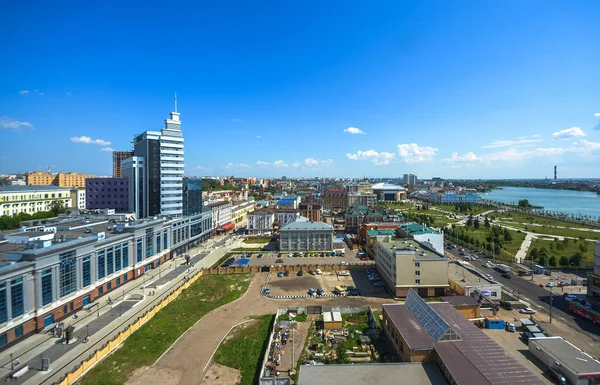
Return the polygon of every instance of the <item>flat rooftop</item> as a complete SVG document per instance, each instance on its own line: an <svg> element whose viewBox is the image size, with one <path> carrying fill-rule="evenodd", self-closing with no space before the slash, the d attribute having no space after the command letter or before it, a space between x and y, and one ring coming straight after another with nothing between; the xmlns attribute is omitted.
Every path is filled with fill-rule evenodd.
<svg viewBox="0 0 600 385"><path fill-rule="evenodd" d="M421 324L405 305L395 304L383 304L382 307L388 315L391 321L395 326L402 337L410 349L422 349L433 348L434 342L432 338Z"/></svg>
<svg viewBox="0 0 600 385"><path fill-rule="evenodd" d="M400 229L412 235L433 234L441 234L441 232L435 229L426 226L415 223L411 223L409 224L404 224L400 226Z"/></svg>
<svg viewBox="0 0 600 385"><path fill-rule="evenodd" d="M552 337L548 338L541 338L532 340L557 361L562 363L561 365L569 367L570 369L579 374L600 374L600 362L599 362L572 344L560 337Z"/></svg>
<svg viewBox="0 0 600 385"><path fill-rule="evenodd" d="M424 247L418 242L412 239L393 238L388 240L384 239L376 240L386 247L391 249L391 248L395 247L396 253L397 256L406 255L413 255L417 259L446 259L446 257Z"/></svg>
<svg viewBox="0 0 600 385"><path fill-rule="evenodd" d="M464 296L459 295L455 296L445 296L441 297L442 300L454 306L479 306L478 302L472 298L468 296Z"/></svg>
<svg viewBox="0 0 600 385"><path fill-rule="evenodd" d="M463 287L469 286L473 286L488 285L494 283L472 272L468 269L464 267L459 264L454 262L455 263L449 263L448 270L448 277L449 279ZM487 271L483 270L482 272L484 275Z"/></svg>
<svg viewBox="0 0 600 385"><path fill-rule="evenodd" d="M447 382L435 363L424 362L422 363L392 363L370 364L336 365L301 365L299 373L298 384L303 385L325 384L330 385L352 385L375 384L397 384L401 383L415 385L447 385ZM402 379L400 383L398 379Z"/></svg>

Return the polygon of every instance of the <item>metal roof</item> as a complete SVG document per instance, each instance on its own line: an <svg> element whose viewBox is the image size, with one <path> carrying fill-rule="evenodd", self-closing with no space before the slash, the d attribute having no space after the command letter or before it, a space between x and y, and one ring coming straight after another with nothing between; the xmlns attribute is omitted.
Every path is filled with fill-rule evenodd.
<svg viewBox="0 0 600 385"><path fill-rule="evenodd" d="M530 338L529 342L531 346L538 346L555 360L579 375L584 374L600 374L600 362L595 359L561 337L547 337L545 338Z"/></svg>
<svg viewBox="0 0 600 385"><path fill-rule="evenodd" d="M390 320L410 349L432 349L434 345L434 341L424 328L404 304L383 304L382 307L388 316Z"/></svg>
<svg viewBox="0 0 600 385"><path fill-rule="evenodd" d="M323 231L327 230L334 231L334 227L330 225L323 222L316 222L298 221L298 220L288 224L281 228L280 227L280 232L283 231L311 230L323 230Z"/></svg>
<svg viewBox="0 0 600 385"><path fill-rule="evenodd" d="M441 318L439 314L428 304L412 289L410 289L405 303L406 306L422 325L423 325L434 341L438 342L444 340L459 340L460 338L445 320Z"/></svg>

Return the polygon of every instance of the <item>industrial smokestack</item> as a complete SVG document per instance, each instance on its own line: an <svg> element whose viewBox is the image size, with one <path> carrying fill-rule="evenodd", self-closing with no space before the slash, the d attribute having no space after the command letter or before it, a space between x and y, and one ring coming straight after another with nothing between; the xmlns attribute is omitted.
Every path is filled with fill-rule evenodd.
<svg viewBox="0 0 600 385"><path fill-rule="evenodd" d="M554 180L557 180L557 167L555 164L554 169Z"/></svg>

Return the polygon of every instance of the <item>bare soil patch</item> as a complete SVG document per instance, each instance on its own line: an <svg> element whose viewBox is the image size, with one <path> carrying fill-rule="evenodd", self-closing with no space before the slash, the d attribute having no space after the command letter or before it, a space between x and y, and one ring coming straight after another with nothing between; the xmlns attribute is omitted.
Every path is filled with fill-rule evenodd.
<svg viewBox="0 0 600 385"><path fill-rule="evenodd" d="M129 378L126 383L126 385L175 385L179 384L180 380L183 375L183 371L181 370L163 367L158 367L154 366L152 367L143 367L135 370L133 374Z"/></svg>
<svg viewBox="0 0 600 385"><path fill-rule="evenodd" d="M241 382L241 375L239 370L218 364L214 362L208 369L201 383L203 385L235 385Z"/></svg>

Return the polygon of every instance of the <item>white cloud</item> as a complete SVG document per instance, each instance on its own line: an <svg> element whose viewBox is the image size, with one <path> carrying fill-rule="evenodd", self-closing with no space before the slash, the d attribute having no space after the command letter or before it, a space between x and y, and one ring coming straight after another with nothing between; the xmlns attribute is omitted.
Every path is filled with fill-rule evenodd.
<svg viewBox="0 0 600 385"><path fill-rule="evenodd" d="M208 168L203 166L196 166L195 168L196 170L200 170L203 171L208 170Z"/></svg>
<svg viewBox="0 0 600 385"><path fill-rule="evenodd" d="M110 141L106 141L102 139L92 139L89 137L85 136L82 136L78 137L74 137L70 138L71 142L75 143L86 144L95 144L103 146L108 146L112 143Z"/></svg>
<svg viewBox="0 0 600 385"><path fill-rule="evenodd" d="M225 166L224 167L224 168L229 169L247 169L251 168L251 166L247 164L243 163L239 163L235 164L230 162Z"/></svg>
<svg viewBox="0 0 600 385"><path fill-rule="evenodd" d="M541 142L540 136L539 134L535 134L530 136L522 136L515 140L497 140L493 141L487 145L481 147L483 148L495 148L515 146L520 146L529 144L534 143Z"/></svg>
<svg viewBox="0 0 600 385"><path fill-rule="evenodd" d="M553 133L552 135L554 138L561 139L567 139L575 137L582 137L587 135L585 133L581 128L577 127L572 127L570 128L564 129Z"/></svg>
<svg viewBox="0 0 600 385"><path fill-rule="evenodd" d="M598 118L600 117L600 112L598 112L593 115Z"/></svg>
<svg viewBox="0 0 600 385"><path fill-rule="evenodd" d="M472 163L481 161L481 158L477 157L473 152L468 152L462 155L461 155L457 152L453 152L455 153L452 153L450 158L447 158L443 160L444 162L449 163Z"/></svg>
<svg viewBox="0 0 600 385"><path fill-rule="evenodd" d="M6 116L2 116L1 118L0 116L0 129L5 129L15 131L21 131L25 129L34 129L34 125L29 122L18 121L14 119L12 119Z"/></svg>
<svg viewBox="0 0 600 385"><path fill-rule="evenodd" d="M415 143L409 144L401 144L397 145L398 151L398 157L406 163L410 164L427 162L432 160L436 153L439 149L434 147L426 146L420 146Z"/></svg>
<svg viewBox="0 0 600 385"><path fill-rule="evenodd" d="M30 91L28 90L21 90L20 92L19 90L19 95L26 95L30 93Z"/></svg>
<svg viewBox="0 0 600 385"><path fill-rule="evenodd" d="M115 149L108 147L104 147L106 148L102 148L101 151L106 152L113 152L114 150Z"/></svg>
<svg viewBox="0 0 600 385"><path fill-rule="evenodd" d="M245 122L241 119L235 118L231 120L233 121L231 122L237 123L241 123Z"/></svg>
<svg viewBox="0 0 600 385"><path fill-rule="evenodd" d="M320 169L331 166L333 163L333 159L327 159L321 160L314 158L310 157L305 159L302 161L297 161L292 163L291 166L295 168L299 167L305 169L317 170Z"/></svg>
<svg viewBox="0 0 600 385"><path fill-rule="evenodd" d="M262 137L259 135L258 135L255 137L259 139Z"/></svg>
<svg viewBox="0 0 600 385"><path fill-rule="evenodd" d="M577 151L584 154L588 154L589 152L596 151L600 150L600 142L592 142L585 140L580 140L577 147Z"/></svg>
<svg viewBox="0 0 600 385"><path fill-rule="evenodd" d="M390 164L393 159L395 158L395 154L388 152L378 152L372 149L370 150L362 151L360 150L355 153L347 153L346 156L348 159L355 160L370 160L373 164L378 166Z"/></svg>
<svg viewBox="0 0 600 385"><path fill-rule="evenodd" d="M347 129L343 129L345 130L343 131L353 135L360 134L366 134L365 132L358 128L354 127L348 127Z"/></svg>
<svg viewBox="0 0 600 385"><path fill-rule="evenodd" d="M289 167L288 163L287 165L283 160L276 160L273 164L274 167Z"/></svg>

